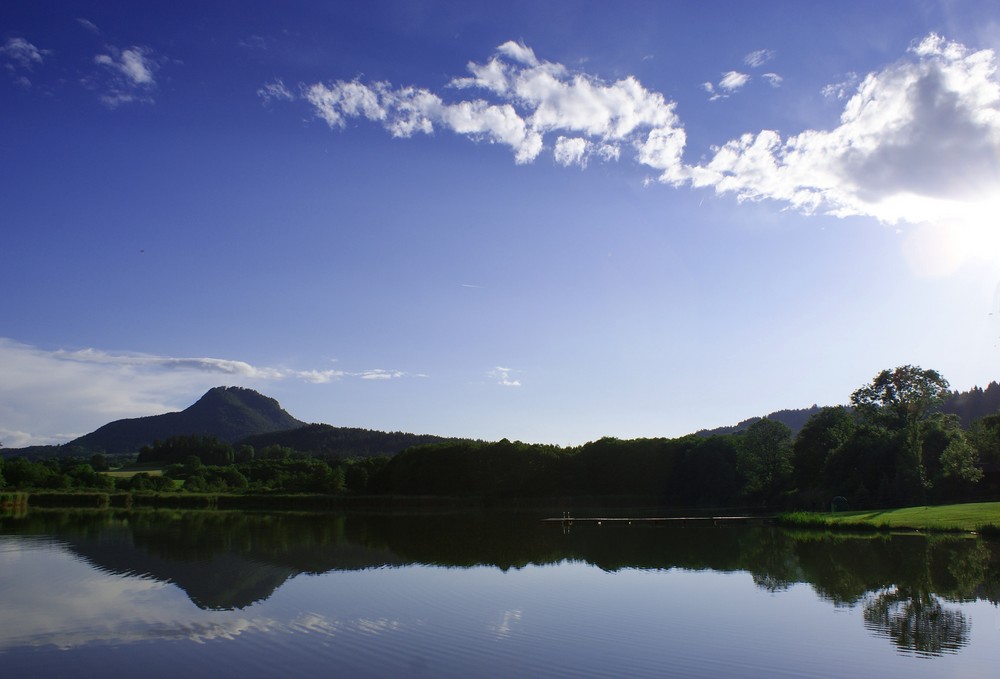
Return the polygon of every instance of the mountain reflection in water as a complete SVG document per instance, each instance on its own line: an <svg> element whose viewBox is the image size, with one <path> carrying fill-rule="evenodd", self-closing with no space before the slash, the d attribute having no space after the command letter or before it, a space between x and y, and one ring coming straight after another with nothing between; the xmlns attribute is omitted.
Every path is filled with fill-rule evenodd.
<svg viewBox="0 0 1000 679"><path fill-rule="evenodd" d="M984 600L996 605L1000 597L1000 544L980 539L942 535L837 534L787 530L767 525L719 526L620 524L603 526L579 524L565 534L558 524L542 524L533 516L500 513L444 514L435 516L266 514L215 512L32 512L22 517L0 517L0 535L45 536L58 542L102 572L148 578L180 587L198 607L207 610L236 610L264 601L295 575L425 565L453 568L490 567L503 570L579 561L613 573L624 569L749 572L758 588L775 593L804 582L835 607L862 607L865 628L908 654L931 656L957 652L969 643L970 624L963 612L948 603Z"/></svg>

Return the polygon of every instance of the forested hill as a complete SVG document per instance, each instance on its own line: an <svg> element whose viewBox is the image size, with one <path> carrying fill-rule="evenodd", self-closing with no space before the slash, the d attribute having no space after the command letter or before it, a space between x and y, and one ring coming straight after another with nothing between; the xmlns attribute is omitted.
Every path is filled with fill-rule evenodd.
<svg viewBox="0 0 1000 679"><path fill-rule="evenodd" d="M823 408L815 404L809 408L797 409L786 409L773 412L763 417L752 417L730 426L725 426L712 429L697 430L696 435L705 437L716 435L732 434L744 431L757 421L764 419L779 421L790 428L793 438L810 418Z"/></svg>
<svg viewBox="0 0 1000 679"><path fill-rule="evenodd" d="M942 406L942 412L958 415L964 427L969 427L973 421L1000 411L1000 385L995 381L991 381L986 388L975 387L967 392L953 391Z"/></svg>
<svg viewBox="0 0 1000 679"><path fill-rule="evenodd" d="M957 415L960 419L963 427L968 428L973 421L997 412L1000 408L1000 384L992 380L986 388L974 387L967 392L952 391L941 406L941 412ZM823 409L815 404L809 408L780 410L764 416L768 419L779 421L790 428L794 437L810 417ZM751 417L734 425L696 431L698 436L706 436L737 433L745 430L763 417Z"/></svg>
<svg viewBox="0 0 1000 679"><path fill-rule="evenodd" d="M301 427L305 423L293 417L282 408L276 400L249 389L237 387L217 387L210 390L195 403L183 411L139 418L117 420L70 442L62 447L74 452L81 450L114 454L136 452L143 446L175 436L200 435L212 436L224 442L233 443L252 435Z"/></svg>
<svg viewBox="0 0 1000 679"><path fill-rule="evenodd" d="M307 451L315 455L349 458L392 456L411 446L437 443L454 442L460 440L440 436L370 430L358 428L338 427L325 424L310 424L294 429L253 435L242 440L239 444L248 444L260 451L274 445L299 451Z"/></svg>

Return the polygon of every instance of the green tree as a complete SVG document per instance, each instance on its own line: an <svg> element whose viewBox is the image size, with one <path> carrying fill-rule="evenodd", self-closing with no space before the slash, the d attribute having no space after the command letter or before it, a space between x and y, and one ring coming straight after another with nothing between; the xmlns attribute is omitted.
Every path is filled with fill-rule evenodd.
<svg viewBox="0 0 1000 679"><path fill-rule="evenodd" d="M949 383L936 370L924 370L917 366L906 365L890 370L883 370L868 384L855 391L851 397L851 404L864 422L870 425L884 428L899 435L901 440L897 470L900 486L909 500L920 500L929 486L929 480L923 463L921 431L921 424L943 401L948 394Z"/></svg>
<svg viewBox="0 0 1000 679"><path fill-rule="evenodd" d="M971 485L982 479L983 473L976 465L977 459L977 450L968 442L958 415L937 413L925 421L922 426L922 445L923 463L931 483L935 500L961 499L964 493L971 489Z"/></svg>
<svg viewBox="0 0 1000 679"><path fill-rule="evenodd" d="M997 413L983 417L973 422L968 433L968 441L976 450L980 461L985 463L1000 464L1000 410Z"/></svg>
<svg viewBox="0 0 1000 679"><path fill-rule="evenodd" d="M883 370L868 384L853 392L850 403L864 420L891 428L902 429L921 421L944 400L948 393L949 384L936 370L924 370L916 366L905 365L891 370Z"/></svg>
<svg viewBox="0 0 1000 679"><path fill-rule="evenodd" d="M251 445L243 443L235 453L235 462L247 462L252 461L255 457L255 448Z"/></svg>
<svg viewBox="0 0 1000 679"><path fill-rule="evenodd" d="M773 504L787 487L793 471L792 462L791 430L781 422L764 418L752 424L739 439L737 454L737 470L745 481L744 491L748 498L758 499L765 505Z"/></svg>
<svg viewBox="0 0 1000 679"><path fill-rule="evenodd" d="M6 460L4 467L4 473L8 487L21 489L40 488L47 487L53 477L61 475L45 463L33 463L23 457L16 457Z"/></svg>
<svg viewBox="0 0 1000 679"><path fill-rule="evenodd" d="M851 438L856 428L854 416L848 409L842 406L824 408L810 417L797 436L793 445L793 458L794 480L802 501L811 508L816 509L826 506L829 500L829 484L826 477L827 463L836 450Z"/></svg>
<svg viewBox="0 0 1000 679"><path fill-rule="evenodd" d="M204 466L201 458L196 455L189 455L183 459L183 464L184 472L190 476L199 473Z"/></svg>
<svg viewBox="0 0 1000 679"><path fill-rule="evenodd" d="M182 487L186 491L199 493L200 492L207 492L209 488L207 481L200 473L189 476L184 482Z"/></svg>

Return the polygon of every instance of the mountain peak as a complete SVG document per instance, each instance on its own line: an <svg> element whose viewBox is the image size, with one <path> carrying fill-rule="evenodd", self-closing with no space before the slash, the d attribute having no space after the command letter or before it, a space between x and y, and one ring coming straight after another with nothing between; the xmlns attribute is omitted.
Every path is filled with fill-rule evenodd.
<svg viewBox="0 0 1000 679"><path fill-rule="evenodd" d="M276 400L249 388L220 386L210 389L196 402L183 411L154 416L119 420L105 425L91 433L70 442L67 446L114 454L136 452L143 446L175 436L198 435L213 436L222 441L232 443L252 435L267 433L300 427L305 424L288 414Z"/></svg>
<svg viewBox="0 0 1000 679"><path fill-rule="evenodd" d="M252 389L235 386L218 386L210 389L196 402L186 410L197 409L207 407L225 406L250 408L255 410L275 412L284 412L277 400L262 394Z"/></svg>

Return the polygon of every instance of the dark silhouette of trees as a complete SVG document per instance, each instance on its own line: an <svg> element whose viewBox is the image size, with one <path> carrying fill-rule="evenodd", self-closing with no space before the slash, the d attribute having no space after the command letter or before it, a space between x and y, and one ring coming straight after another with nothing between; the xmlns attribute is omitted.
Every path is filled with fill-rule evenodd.
<svg viewBox="0 0 1000 679"><path fill-rule="evenodd" d="M851 438L856 428L855 417L848 409L842 406L824 408L811 417L802 428L793 445L793 475L795 485L799 492L799 501L804 507L815 510L826 509L833 494L829 486L827 465L832 455Z"/></svg>
<svg viewBox="0 0 1000 679"><path fill-rule="evenodd" d="M791 431L789 427L777 421L764 418L754 423L740 437L737 448L737 471L744 480L743 493L749 500L766 506L776 504L781 494L788 489L792 473L792 456Z"/></svg>

